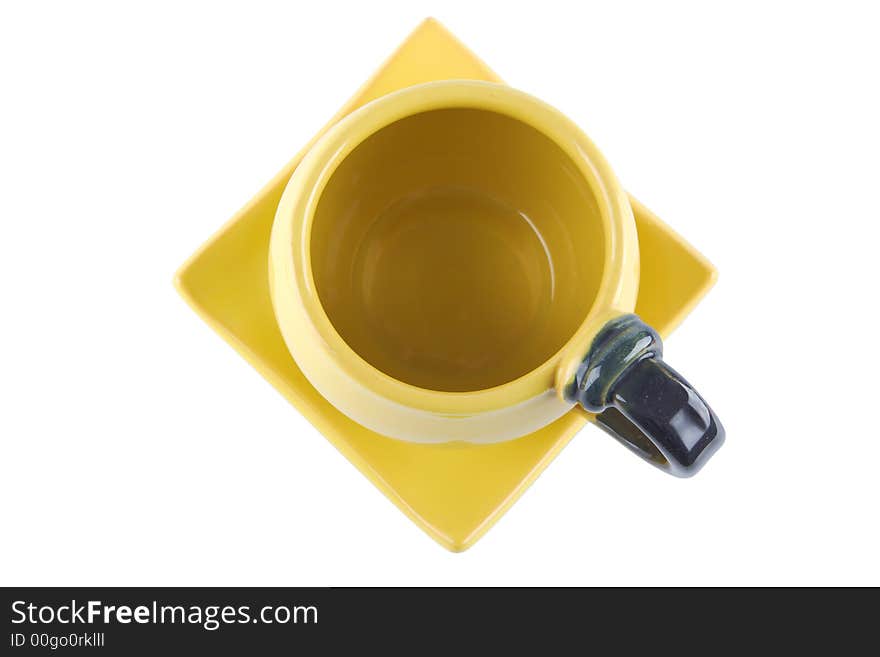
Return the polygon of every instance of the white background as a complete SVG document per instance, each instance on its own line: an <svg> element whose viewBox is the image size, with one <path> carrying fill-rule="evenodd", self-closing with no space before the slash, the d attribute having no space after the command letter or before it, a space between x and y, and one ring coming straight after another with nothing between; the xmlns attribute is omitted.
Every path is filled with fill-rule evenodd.
<svg viewBox="0 0 880 657"><path fill-rule="evenodd" d="M880 214L880 18L869 2L608 3L364 2L174 3L4 2L0 11L0 504L0 583L121 585L598 584L880 584L880 406L878 402L877 239ZM727 425L728 443L697 478L679 481L648 467L592 426L584 430L486 537L465 554L447 553L407 520L270 386L187 307L170 286L174 270L288 160L426 15L435 15L511 84L553 103L579 123L604 151L625 186L708 256L721 271L719 284L665 346L669 361L699 386Z"/></svg>

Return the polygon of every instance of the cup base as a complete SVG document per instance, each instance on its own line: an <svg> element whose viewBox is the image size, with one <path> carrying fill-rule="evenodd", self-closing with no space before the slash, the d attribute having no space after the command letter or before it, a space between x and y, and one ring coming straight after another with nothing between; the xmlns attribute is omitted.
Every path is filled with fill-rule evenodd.
<svg viewBox="0 0 880 657"><path fill-rule="evenodd" d="M415 386L444 391L478 390L512 380L522 373L513 355L528 347L529 340L540 333L554 297L554 266L543 239L530 219L524 214L488 195L461 187L437 187L406 197L387 207L367 231L355 257L353 291L359 315L366 318L344 339L379 370Z"/></svg>

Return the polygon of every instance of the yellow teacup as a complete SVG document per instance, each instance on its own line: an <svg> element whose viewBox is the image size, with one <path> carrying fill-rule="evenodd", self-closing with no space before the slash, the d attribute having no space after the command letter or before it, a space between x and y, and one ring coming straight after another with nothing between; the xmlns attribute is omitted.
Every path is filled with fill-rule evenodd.
<svg viewBox="0 0 880 657"><path fill-rule="evenodd" d="M549 424L580 402L623 442L676 475L694 473L723 440L723 428L703 400L663 360L659 336L632 314L638 287L638 239L628 199L607 163L592 142L561 113L532 97L503 85L472 81L443 81L410 87L371 102L338 123L315 144L291 177L277 210L270 243L270 287L277 321L290 353L313 386L342 413L382 435L415 442L490 442L519 438Z"/></svg>

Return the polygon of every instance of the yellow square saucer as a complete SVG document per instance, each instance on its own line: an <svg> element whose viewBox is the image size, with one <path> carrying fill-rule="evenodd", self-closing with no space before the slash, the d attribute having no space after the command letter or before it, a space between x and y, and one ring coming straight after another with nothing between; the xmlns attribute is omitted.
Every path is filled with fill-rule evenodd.
<svg viewBox="0 0 880 657"><path fill-rule="evenodd" d="M458 551L468 548L496 522L590 418L576 409L539 431L514 441L481 445L457 443L435 445L400 442L369 431L335 409L307 381L287 351L274 318L268 287L268 246L275 210L288 179L313 142L337 121L361 105L400 88L440 79L474 79L500 82L500 78L434 19L425 20L315 138L221 229L182 266L174 279L178 290L195 311L273 385L368 478L414 522L447 549ZM716 274L711 264L642 205L632 199L641 250L641 285L636 312L664 336L675 328L713 284Z"/></svg>

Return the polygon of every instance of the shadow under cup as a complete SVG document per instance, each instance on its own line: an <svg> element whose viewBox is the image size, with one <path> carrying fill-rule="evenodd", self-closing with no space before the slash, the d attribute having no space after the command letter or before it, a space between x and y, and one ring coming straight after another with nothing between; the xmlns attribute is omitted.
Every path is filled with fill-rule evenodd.
<svg viewBox="0 0 880 657"><path fill-rule="evenodd" d="M368 137L341 162L323 190L315 212L310 241L312 272L318 296L333 326L348 345L372 366L403 382L431 390L455 392L482 390L512 381L538 367L565 345L586 317L597 293L603 272L604 240L599 208L590 185L558 145L535 128L505 115L480 109L450 108L430 111L400 119Z"/></svg>

